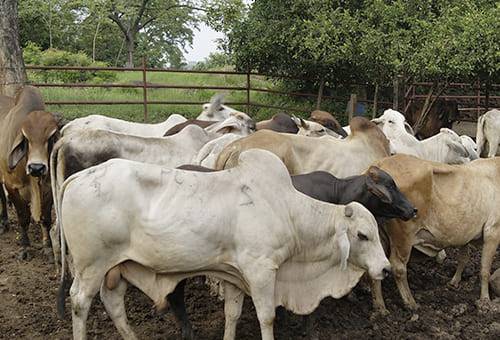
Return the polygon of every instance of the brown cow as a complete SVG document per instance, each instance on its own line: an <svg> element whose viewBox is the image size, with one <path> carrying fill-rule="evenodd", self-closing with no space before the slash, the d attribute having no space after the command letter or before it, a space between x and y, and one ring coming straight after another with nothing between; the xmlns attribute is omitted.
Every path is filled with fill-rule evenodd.
<svg viewBox="0 0 500 340"><path fill-rule="evenodd" d="M289 115L283 113L279 113L274 115L271 119L257 122L256 126L256 130L271 130L276 132L297 134L299 130L296 124Z"/></svg>
<svg viewBox="0 0 500 340"><path fill-rule="evenodd" d="M422 160L412 156L400 154L374 162L374 164L390 174L403 194L418 208L417 218L407 221L393 219L388 222L386 231L390 241L390 260L397 286L406 305L414 310L417 306L409 287L407 276L407 265L413 247L428 255L434 256L441 250L448 247L463 247L472 242L483 242L480 276L481 280L481 292L478 307L488 309L491 305L488 286L492 261L500 241L500 157L478 160L462 165L450 165ZM384 312L385 308L379 281L374 294L374 305ZM463 267L459 267L451 283L457 284Z"/></svg>
<svg viewBox="0 0 500 340"><path fill-rule="evenodd" d="M424 125L417 130L415 130L415 125L419 117L420 117L423 106L423 102L413 102L405 113L406 121L412 126L415 131L415 136L421 139L429 138L439 133L441 128L447 128L451 129L452 123L458 119L458 103L454 100L447 100L439 98L431 108Z"/></svg>
<svg viewBox="0 0 500 340"><path fill-rule="evenodd" d="M339 135L343 137L347 137L347 133L346 132L331 113L324 111L318 110L314 110L316 111L311 112L309 119L324 126L325 127L333 131Z"/></svg>
<svg viewBox="0 0 500 340"><path fill-rule="evenodd" d="M204 128L208 127L216 123L218 123L218 121L209 121L194 119L189 119L184 122L178 124L174 126L167 131L165 132L164 137L169 136L176 134L182 130L187 126L189 125L193 125L193 124L201 127Z"/></svg>
<svg viewBox="0 0 500 340"><path fill-rule="evenodd" d="M16 211L21 230L21 242L22 250L20 255L24 260L28 255L28 248L30 243L27 233L27 229L31 217L37 225L43 223L42 232L44 251L51 258L50 241L48 232L51 225L51 214L52 202L48 171L48 157L58 135L58 124L53 114L45 111L45 106L39 90L31 86L25 86L18 91L14 99L3 96L0 103L10 103L10 105L0 107L0 166L0 175Z"/></svg>

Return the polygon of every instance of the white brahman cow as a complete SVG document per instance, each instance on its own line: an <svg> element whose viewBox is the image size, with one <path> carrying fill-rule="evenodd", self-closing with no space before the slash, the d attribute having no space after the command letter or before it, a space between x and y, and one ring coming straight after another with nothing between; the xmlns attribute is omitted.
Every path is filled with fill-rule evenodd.
<svg viewBox="0 0 500 340"><path fill-rule="evenodd" d="M479 156L483 153L487 153L487 158L492 157L500 155L499 148L498 148L500 141L500 110L496 109L492 109L483 115L479 117L477 127L476 140L478 149L477 149Z"/></svg>
<svg viewBox="0 0 500 340"><path fill-rule="evenodd" d="M62 137L55 145L50 160L52 192L56 208L60 189L65 179L77 172L113 158L121 158L155 164L170 167L175 167L191 162L198 152L205 144L216 136L212 133L208 133L200 127L195 125L190 125L177 134L167 137L154 138L150 137L142 137L123 134L105 130L95 130L91 129L77 130L70 134ZM59 251L58 227L57 222L50 232L57 266Z"/></svg>
<svg viewBox="0 0 500 340"><path fill-rule="evenodd" d="M391 151L394 153L402 153L416 156L422 159L451 164L461 164L477 158L477 154L474 151L471 155L462 143L461 139L454 131L444 128L441 129L439 134L421 141L406 131L405 126L405 117L397 111L390 109L385 111L383 115L371 121L375 123L379 126L390 141L391 145Z"/></svg>
<svg viewBox="0 0 500 340"><path fill-rule="evenodd" d="M230 170L207 173L164 168L160 166L118 159L114 159L71 176L63 185L57 211L61 222L62 256L64 256L66 242L74 261L74 280L70 290L74 339L86 338L86 322L92 299L99 290L104 306L121 335L127 339L136 338L127 321L124 300L127 282L139 288L160 308L165 307L165 298L182 279L199 275L212 275L230 283L226 292L226 319L225 339L233 339L242 299L242 292L251 295L257 314L263 340L273 340L273 324L276 306L281 305L295 313L304 314L311 313L325 296L338 298L348 294L366 270L374 279L383 279L391 268L381 246L375 219L359 202L342 206L324 203L295 191L287 170L281 161L271 153L260 150L250 150L240 155L238 166ZM60 290L58 304L60 313L64 305L64 292Z"/></svg>

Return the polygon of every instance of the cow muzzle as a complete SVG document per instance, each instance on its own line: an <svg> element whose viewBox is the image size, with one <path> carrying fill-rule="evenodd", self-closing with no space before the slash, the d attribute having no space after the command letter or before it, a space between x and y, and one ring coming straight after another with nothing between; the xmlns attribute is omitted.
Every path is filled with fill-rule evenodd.
<svg viewBox="0 0 500 340"><path fill-rule="evenodd" d="M34 176L35 177L39 177L46 174L47 170L47 166L43 164L39 163L32 163L28 165L28 175Z"/></svg>

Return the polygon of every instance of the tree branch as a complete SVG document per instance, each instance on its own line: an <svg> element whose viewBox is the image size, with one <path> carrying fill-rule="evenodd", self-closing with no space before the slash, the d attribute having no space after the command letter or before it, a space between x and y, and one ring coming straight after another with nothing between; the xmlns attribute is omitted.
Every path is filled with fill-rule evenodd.
<svg viewBox="0 0 500 340"><path fill-rule="evenodd" d="M140 28L140 22L143 16L147 6L149 0L143 0L140 7L136 17L133 24L132 28L136 33Z"/></svg>

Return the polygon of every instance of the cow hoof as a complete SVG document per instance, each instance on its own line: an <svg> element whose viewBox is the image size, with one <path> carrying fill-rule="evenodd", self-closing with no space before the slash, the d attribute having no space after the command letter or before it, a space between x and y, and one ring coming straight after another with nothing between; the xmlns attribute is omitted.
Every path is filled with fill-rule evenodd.
<svg viewBox="0 0 500 340"><path fill-rule="evenodd" d="M54 259L54 255L52 249L47 247L43 247L42 252L47 261L48 264L53 264L55 263Z"/></svg>
<svg viewBox="0 0 500 340"><path fill-rule="evenodd" d="M480 314L483 314L496 313L500 312L500 306L494 303L488 299L481 299L476 302L476 305Z"/></svg>
<svg viewBox="0 0 500 340"><path fill-rule="evenodd" d="M23 248L19 253L17 257L17 259L23 261L27 261L31 260L32 257L30 253L29 249L25 248Z"/></svg>
<svg viewBox="0 0 500 340"><path fill-rule="evenodd" d="M372 312L369 319L373 321L387 316L391 313L385 308L377 308Z"/></svg>
<svg viewBox="0 0 500 340"><path fill-rule="evenodd" d="M454 290L458 290L459 289L460 281L456 282L453 280L452 280L448 282L447 285L450 289Z"/></svg>

